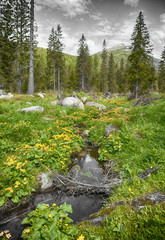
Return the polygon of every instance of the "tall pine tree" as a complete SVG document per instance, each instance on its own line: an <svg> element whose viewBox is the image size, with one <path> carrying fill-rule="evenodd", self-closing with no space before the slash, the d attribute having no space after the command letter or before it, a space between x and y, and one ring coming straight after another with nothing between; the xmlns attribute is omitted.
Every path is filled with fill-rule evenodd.
<svg viewBox="0 0 165 240"><path fill-rule="evenodd" d="M108 92L108 84L107 80L108 66L108 58L107 47L105 39L104 38L103 44L103 48L101 56L101 61L102 59L101 66L101 75L100 73L101 77L101 91L105 93Z"/></svg>
<svg viewBox="0 0 165 240"><path fill-rule="evenodd" d="M150 71L151 73L151 59L152 47L150 44L150 40L148 31L144 21L143 12L142 14L141 10L137 18L135 27L131 38L132 42L131 47L131 53L129 56L130 65L129 72L130 89L134 98L136 98L141 94L142 94L147 91L148 82L149 82L151 76Z"/></svg>
<svg viewBox="0 0 165 240"><path fill-rule="evenodd" d="M14 36L14 40L16 43L16 71L17 87L18 93L21 93L24 82L23 81L25 78L26 71L28 62L26 61L30 58L28 57L29 43L29 26L30 22L29 15L29 5L27 1L28 0L15 0L14 11L14 19L15 27Z"/></svg>
<svg viewBox="0 0 165 240"><path fill-rule="evenodd" d="M14 14L13 10L14 6L14 2L11 0L1 0L0 3L0 83L1 87L3 87L11 90L12 92L12 83L13 85L12 76L12 68L14 59L15 45L13 39L14 24L13 19L13 14Z"/></svg>
<svg viewBox="0 0 165 240"><path fill-rule="evenodd" d="M116 68L114 58L112 53L111 52L109 59L108 74L108 80L109 90L112 94L113 93L117 92L116 75Z"/></svg>
<svg viewBox="0 0 165 240"><path fill-rule="evenodd" d="M90 58L88 45L87 45L85 37L83 33L79 41L78 58L77 56L76 70L79 84L79 88L82 90L88 90L89 88L90 77L91 71L91 63Z"/></svg>
<svg viewBox="0 0 165 240"><path fill-rule="evenodd" d="M29 75L28 90L28 94L33 94L34 92L34 0L31 0L30 5L31 5L30 10L30 53L29 70Z"/></svg>
<svg viewBox="0 0 165 240"><path fill-rule="evenodd" d="M53 78L53 86L54 92L56 89L57 88L59 92L61 89L62 81L62 77L64 65L64 57L62 52L63 50L63 44L61 40L62 38L62 32L60 24L59 26L58 24L56 32L53 27L51 30L51 32L49 37L47 53L48 63L49 69L50 81L51 83Z"/></svg>
<svg viewBox="0 0 165 240"><path fill-rule="evenodd" d="M159 65L159 69L158 73L159 73L158 77L158 81L159 91L161 92L165 92L165 46L162 52L161 59Z"/></svg>

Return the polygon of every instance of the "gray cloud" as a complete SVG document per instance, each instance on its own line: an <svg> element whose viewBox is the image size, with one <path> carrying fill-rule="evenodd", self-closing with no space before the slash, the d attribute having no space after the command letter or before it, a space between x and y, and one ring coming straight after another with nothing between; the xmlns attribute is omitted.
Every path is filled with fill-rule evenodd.
<svg viewBox="0 0 165 240"><path fill-rule="evenodd" d="M127 5L131 6L132 7L137 7L139 3L140 0L124 0L124 4Z"/></svg>
<svg viewBox="0 0 165 240"><path fill-rule="evenodd" d="M60 9L63 11L65 16L68 17L73 18L79 15L88 13L88 8L91 3L91 0L57 0L36 0L36 4L39 6L45 6L49 7L53 9L58 7Z"/></svg>

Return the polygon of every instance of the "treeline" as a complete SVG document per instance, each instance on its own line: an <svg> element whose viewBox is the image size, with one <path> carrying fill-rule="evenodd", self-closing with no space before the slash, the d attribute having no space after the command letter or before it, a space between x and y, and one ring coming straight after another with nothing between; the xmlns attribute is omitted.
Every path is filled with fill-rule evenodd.
<svg viewBox="0 0 165 240"><path fill-rule="evenodd" d="M146 26L144 22L143 12L139 12L131 39L132 43L130 49L130 53L126 62L121 58L120 62L116 63L113 54L108 52L105 39L103 43L102 53L91 56L84 33L80 38L77 57L72 56L64 53L63 36L60 24L56 28L52 27L48 40L48 46L46 52L44 49L38 48L35 42L35 36L30 38L30 26L32 27L30 4L28 0L1 0L0 5L0 87L9 91L21 93L28 93L29 74L30 65L35 69L30 74L34 74L34 85L35 91L41 91L50 90L59 91L63 90L78 91L82 90L87 91L100 91L104 93L108 92L115 93L126 93L130 90L134 98L149 91L156 91L165 92L165 48L163 49L158 71L155 69L152 54L152 47L150 44L149 34ZM34 62L30 60L30 39L33 39L34 55Z"/></svg>

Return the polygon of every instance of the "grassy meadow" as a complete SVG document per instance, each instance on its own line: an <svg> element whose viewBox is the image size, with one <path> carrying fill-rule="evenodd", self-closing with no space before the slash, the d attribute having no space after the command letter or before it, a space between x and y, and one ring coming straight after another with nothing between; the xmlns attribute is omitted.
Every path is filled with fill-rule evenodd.
<svg viewBox="0 0 165 240"><path fill-rule="evenodd" d="M120 177L124 183L113 189L113 193L106 202L104 209L100 211L100 214L107 211L109 215L101 226L96 226L86 222L77 225L77 232L73 237L68 232L66 239L92 239L96 240L121 239L163 239L165 232L164 226L165 221L164 217L165 213L164 204L150 205L140 211L134 210L127 204L116 207L113 211L110 207L118 201L130 202L136 198L142 197L150 193L159 192L165 193L165 186L164 182L165 176L165 98L163 94L161 99L153 101L150 105L133 107L133 101L127 101L125 97L109 99L103 99L101 95L98 95L97 102L104 105L108 108L102 111L94 107L90 107L86 106L84 110L73 108L51 105L51 102L57 100L57 94L47 92L44 99L36 95L32 96L24 95L15 95L10 100L4 99L0 99L0 207L2 208L15 206L25 199L38 189L37 178L38 174L51 170L55 172L62 172L66 173L68 170L67 166L72 161L70 157L73 153L81 151L84 146L84 140L79 134L79 129L75 126L84 126L84 130L88 130L87 140L99 146L99 161L112 161L118 163L115 171L119 172ZM39 106L44 107L44 113L28 113L17 111L18 109L33 106ZM136 176L152 166L152 168L162 166L159 170L153 173L145 180L140 179ZM108 137L105 137L105 127L112 124L119 129ZM92 97L84 93L76 93L80 97L86 96L88 101L93 101ZM34 239L30 237L24 236L24 239ZM132 176L132 181L125 181Z"/></svg>

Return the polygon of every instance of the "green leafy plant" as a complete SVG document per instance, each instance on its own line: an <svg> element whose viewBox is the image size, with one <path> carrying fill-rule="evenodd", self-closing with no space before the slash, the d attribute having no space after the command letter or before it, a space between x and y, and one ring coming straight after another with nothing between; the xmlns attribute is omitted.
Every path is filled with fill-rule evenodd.
<svg viewBox="0 0 165 240"><path fill-rule="evenodd" d="M36 240L49 239L54 240L62 240L60 239L66 240L71 239L78 234L78 230L75 226L70 224L73 220L68 217L68 213L72 212L72 206L65 203L64 204L60 206L56 206L54 203L51 207L47 204L39 204L35 210L28 214L28 218L27 216L22 222L22 224L30 224L30 227L26 227L23 232L22 235L23 239Z"/></svg>

